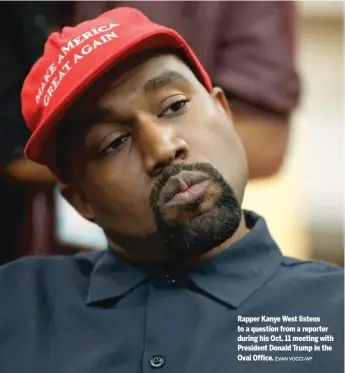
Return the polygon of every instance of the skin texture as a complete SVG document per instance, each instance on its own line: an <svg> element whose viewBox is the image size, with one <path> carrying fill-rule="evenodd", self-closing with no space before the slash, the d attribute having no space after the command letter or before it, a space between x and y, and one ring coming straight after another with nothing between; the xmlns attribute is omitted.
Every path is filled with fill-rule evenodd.
<svg viewBox="0 0 345 373"><path fill-rule="evenodd" d="M81 215L102 227L108 239L110 247L128 259L141 263L184 262L204 259L221 250L245 234L244 218L240 208L248 175L247 162L244 149L235 131L227 100L221 88L214 88L210 95L186 64L178 56L163 53L137 57L120 65L98 82L74 107L68 118L69 127L74 130L63 145L72 178L70 183L61 188L62 193ZM159 202L159 191L170 176L183 169L201 170L207 174L210 181L206 190L195 205L182 205L176 214L176 206L170 209ZM202 210L203 214L196 217L187 214L193 209ZM188 239L191 247L182 245ZM168 238L175 235L173 242Z"/></svg>
<svg viewBox="0 0 345 373"><path fill-rule="evenodd" d="M249 173L249 179L260 179L270 177L276 174L280 169L284 162L285 155L289 144L290 130L290 122L288 117L257 109L239 101L235 101L231 100L231 111L236 131L244 147L248 163ZM4 173L14 181L26 183L55 183L56 179L52 172L45 166L36 163L26 158L14 160L4 167Z"/></svg>
<svg viewBox="0 0 345 373"><path fill-rule="evenodd" d="M249 167L249 178L254 179L270 177L277 173L284 162L284 159L288 145L290 134L290 123L287 117L276 115L266 112L259 113L255 110L248 111L248 109L240 110L231 104L231 109L237 133L245 149ZM36 163L26 158L22 158L11 162L6 166L4 172L13 180L26 183L40 183L55 182L56 178L47 167Z"/></svg>

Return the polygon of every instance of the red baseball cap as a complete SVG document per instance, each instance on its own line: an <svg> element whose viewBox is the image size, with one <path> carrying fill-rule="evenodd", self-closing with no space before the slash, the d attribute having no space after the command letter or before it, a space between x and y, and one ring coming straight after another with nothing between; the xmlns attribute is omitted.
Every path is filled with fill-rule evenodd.
<svg viewBox="0 0 345 373"><path fill-rule="evenodd" d="M57 166L56 145L56 130L67 111L83 92L98 78L110 69L119 61L139 52L159 47L171 47L180 50L189 61L194 71L209 92L212 88L211 80L191 49L180 35L175 31L152 22L138 10L132 8L120 7L107 12L92 20L83 22L74 27L64 27L61 33L52 33L46 42L43 55L34 65L25 80L21 91L22 111L26 123L32 134L25 147L25 155L37 163L47 165L60 180L63 180Z"/></svg>

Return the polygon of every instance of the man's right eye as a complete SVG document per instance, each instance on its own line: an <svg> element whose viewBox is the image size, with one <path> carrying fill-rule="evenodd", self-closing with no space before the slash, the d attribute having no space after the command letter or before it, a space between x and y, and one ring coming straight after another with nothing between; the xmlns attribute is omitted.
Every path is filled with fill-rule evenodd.
<svg viewBox="0 0 345 373"><path fill-rule="evenodd" d="M115 153L115 154L119 152L124 144L125 144L129 137L128 135L123 135L113 140L109 145L104 148L101 152L102 155L107 155Z"/></svg>

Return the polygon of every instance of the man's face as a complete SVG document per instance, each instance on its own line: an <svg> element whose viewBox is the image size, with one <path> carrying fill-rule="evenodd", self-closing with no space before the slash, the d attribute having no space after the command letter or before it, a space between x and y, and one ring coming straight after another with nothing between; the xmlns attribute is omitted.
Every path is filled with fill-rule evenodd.
<svg viewBox="0 0 345 373"><path fill-rule="evenodd" d="M63 194L83 216L95 222L103 228L111 244L121 251L137 258L151 257L158 261L204 253L220 244L233 235L238 227L241 217L240 207L247 177L247 166L243 148L234 130L226 98L220 89L215 88L210 95L186 64L173 54L160 54L143 59L126 70L118 73L97 88L97 97L83 104L81 117L86 118L87 125L80 137L79 146L73 146L71 163L73 182L64 189Z"/></svg>

